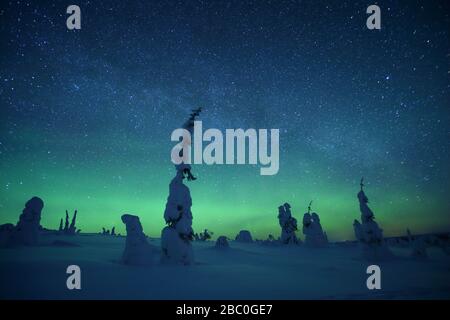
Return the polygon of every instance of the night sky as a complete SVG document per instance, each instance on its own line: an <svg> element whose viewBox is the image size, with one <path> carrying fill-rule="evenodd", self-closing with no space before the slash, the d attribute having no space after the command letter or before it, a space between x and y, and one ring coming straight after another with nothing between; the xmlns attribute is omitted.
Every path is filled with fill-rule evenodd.
<svg viewBox="0 0 450 320"><path fill-rule="evenodd" d="M279 237L278 206L288 201L299 224L311 199L331 240L353 239L352 221L360 216L357 195L361 176L365 177L367 195L377 220L387 235L404 234L409 227L414 234L450 230L450 95L449 6L448 1L203 1L142 1L30 1L3 1L0 9L1 47L0 78L0 223L16 223L26 200L36 195L45 201L41 224L48 228L57 228L66 210L78 209L78 227L87 232L99 232L103 226L125 232L120 217L124 212L138 215L148 236L159 237L164 224L163 214L168 192L168 185L175 173L170 157L172 131L183 124L192 108L202 107L203 128L280 128L280 170L276 176L260 176L258 165L194 165L192 171L199 179L188 183L193 200L193 229L198 232L206 228L219 235L234 237L240 229L249 229L257 238L266 238L269 233ZM81 30L68 30L66 9L69 4L80 5L82 17ZM382 30L368 30L366 8L376 3L381 7Z"/></svg>

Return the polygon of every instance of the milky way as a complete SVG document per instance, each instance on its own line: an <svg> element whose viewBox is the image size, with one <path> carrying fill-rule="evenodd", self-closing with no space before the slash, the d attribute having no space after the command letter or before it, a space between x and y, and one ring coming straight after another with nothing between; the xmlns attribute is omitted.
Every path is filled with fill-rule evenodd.
<svg viewBox="0 0 450 320"><path fill-rule="evenodd" d="M146 234L158 237L164 224L163 212L174 168L170 161L170 133L183 124L192 108L203 106L201 118L204 128L280 128L280 170L276 176L260 176L256 166L193 166L193 172L199 179L188 183L193 199L194 230L207 228L217 235L235 236L240 229L249 229L259 238L279 234L277 206L285 202L291 203L294 216L300 220L310 200L321 217L323 226L332 240L352 238L352 221L360 215L356 197L361 176L365 177L367 194L377 219L387 235L404 233L407 227L416 233L447 230L450 226L449 186L450 182L449 6L446 1L380 1L382 30L368 30L366 9L371 3L359 1L205 1L157 2L153 1L77 1L82 13L82 30L67 30L66 23L68 2L24 1L5 2L1 10L0 113L0 223L16 222L26 200L35 195L45 200L42 225L56 229L65 209L79 209L78 226L86 232L99 232L102 226L124 231L119 215L126 213L140 215Z"/></svg>

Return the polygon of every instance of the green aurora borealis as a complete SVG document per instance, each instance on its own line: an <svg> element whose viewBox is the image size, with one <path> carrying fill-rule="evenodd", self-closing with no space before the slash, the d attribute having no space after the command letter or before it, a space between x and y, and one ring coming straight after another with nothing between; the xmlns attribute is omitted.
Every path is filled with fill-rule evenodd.
<svg viewBox="0 0 450 320"><path fill-rule="evenodd" d="M175 171L168 158L148 159L127 163L125 169L121 164L122 158L111 154L110 164L99 166L94 162L72 167L52 164L46 151L33 155L39 164L32 172L26 167L27 155L19 156L10 170L2 163L1 181L11 181L8 187L1 188L2 209L2 222L16 222L25 200L36 194L46 201L42 217L42 225L51 228L57 228L66 208L71 213L78 208L78 226L85 232L99 232L103 226L110 229L113 225L123 235L124 227L120 220L121 213L131 213L140 215L146 234L158 238L164 225L162 217L168 192L168 184ZM313 173L326 171L326 164L319 161L313 165L308 165L308 173L286 170L290 165L282 156L279 175L273 176L260 176L257 166L198 165L192 167L199 180L187 183L193 197L194 230L198 232L206 228L213 231L216 236L224 234L233 238L240 229L250 229L257 238L265 238L269 233L278 236L277 206L287 201L293 206L293 214L300 222L310 199L314 200L312 208L320 214L323 225L332 240L353 239L352 220L359 217L359 208L356 196L359 186L359 178L337 174L333 177L318 177ZM404 180L386 182L380 178L380 185L368 182L366 190L377 219L388 235L404 234L406 227L416 232L447 231L448 214L440 204L445 201L437 192L419 193L413 187L397 192ZM64 159L66 152L52 154L52 159ZM140 159L138 150L133 150L136 155L133 159Z"/></svg>

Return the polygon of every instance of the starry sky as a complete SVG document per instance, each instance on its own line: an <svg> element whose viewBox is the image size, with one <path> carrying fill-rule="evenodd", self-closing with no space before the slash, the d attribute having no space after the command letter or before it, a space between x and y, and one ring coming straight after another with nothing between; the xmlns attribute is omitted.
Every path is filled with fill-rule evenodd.
<svg viewBox="0 0 450 320"><path fill-rule="evenodd" d="M293 214L300 222L311 199L331 240L353 239L352 221L360 216L357 198L360 177L364 176L369 203L386 235L404 234L407 227L415 234L450 230L450 187L449 5L447 1L179 1L19 1L2 1L0 9L1 54L0 69L0 223L16 222L27 199L39 195L45 202L41 223L48 228L57 228L65 210L78 210L78 227L87 232L99 232L103 226L125 232L119 217L125 212L138 215L148 236L159 237L164 224L163 214L168 192L168 185L175 173L170 157L172 131L182 125L192 108L204 107L200 117L204 128L280 128L280 170L276 176L259 176L259 165L194 165L192 171L199 179L188 183L193 200L193 229L198 232L206 228L218 235L233 237L242 229L248 229L258 238L266 238L269 233L279 237L278 206L288 201L291 205ZM66 7L75 3L81 7L81 30L67 30ZM381 9L381 30L368 30L366 8L377 3Z"/></svg>

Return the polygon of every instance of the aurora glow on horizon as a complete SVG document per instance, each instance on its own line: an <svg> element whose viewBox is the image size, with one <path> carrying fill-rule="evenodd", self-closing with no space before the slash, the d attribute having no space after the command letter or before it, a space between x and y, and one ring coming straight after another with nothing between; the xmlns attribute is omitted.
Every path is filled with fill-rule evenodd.
<svg viewBox="0 0 450 320"><path fill-rule="evenodd" d="M259 239L270 234L279 237L278 206L288 201L299 223L311 199L330 240L353 239L352 221L360 216L357 198L360 177L364 176L369 204L386 235L404 234L409 227L413 233L450 231L450 128L449 41L450 19L447 1L377 1L382 11L382 31L372 31L365 28L367 1L333 1L327 4L314 1L277 1L271 4L259 0L251 5L241 1L193 2L173 5L157 1L78 1L82 14L82 30L67 31L65 9L69 4L20 1L3 5L2 14L2 57L0 63L0 223L16 223L26 200L36 195L44 200L41 225L56 229L66 210L78 209L77 225L84 232L99 232L102 227L113 228L123 234L122 213L139 215L146 234L158 238L164 225L163 213L168 193L168 185L175 173L170 157L172 131L183 124L192 108L204 107L200 117L205 128L280 128L280 170L275 176L260 176L257 165L193 165L192 172L199 180L186 183L191 190L194 231L209 230L232 238L242 229L248 229Z"/></svg>

